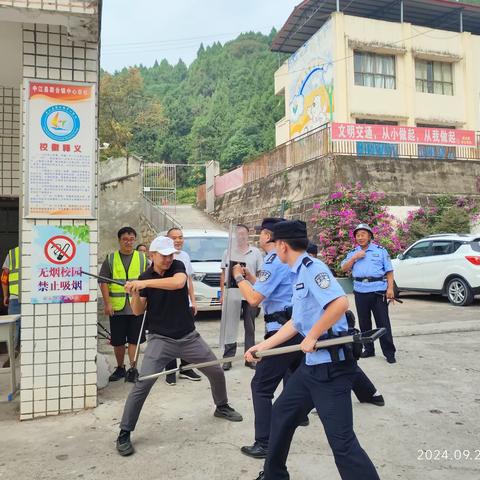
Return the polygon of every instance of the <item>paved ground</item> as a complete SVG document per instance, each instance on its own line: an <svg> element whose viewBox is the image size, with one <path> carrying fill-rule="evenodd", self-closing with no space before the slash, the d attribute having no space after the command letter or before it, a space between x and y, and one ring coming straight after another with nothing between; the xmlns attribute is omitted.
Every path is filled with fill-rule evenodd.
<svg viewBox="0 0 480 480"><path fill-rule="evenodd" d="M226 374L231 402L245 417L244 423L233 424L214 418L208 383L205 379L197 383L180 380L174 388L158 381L144 407L138 428L133 437L137 453L129 458L118 457L114 449L114 442L125 398L130 387L124 383L112 384L99 393L99 405L95 410L19 423L14 419L15 405L0 405L0 479L17 480L113 479L118 480L135 478L189 480L253 480L263 463L240 455L239 447L252 441L252 412L249 385L252 371L238 364ZM413 296L404 297L405 304L395 306L392 318L397 335L398 361L397 365L388 365L381 356L361 361L362 366L385 396L387 404L384 408L361 405L354 399L355 426L358 437L376 465L382 479L427 480L478 480L480 475L480 391L478 387L480 344L480 302L465 308L451 307L445 300ZM320 422L311 414L311 426L297 430L289 459L292 480L339 479ZM218 318L204 316L197 322L199 330L211 345L218 346ZM100 350L111 355L110 346L101 343Z"/></svg>
<svg viewBox="0 0 480 480"><path fill-rule="evenodd" d="M214 221L211 216L199 209L191 205L176 205L176 208L167 208L166 211L178 221L184 228L193 229L215 229L226 230L225 226Z"/></svg>

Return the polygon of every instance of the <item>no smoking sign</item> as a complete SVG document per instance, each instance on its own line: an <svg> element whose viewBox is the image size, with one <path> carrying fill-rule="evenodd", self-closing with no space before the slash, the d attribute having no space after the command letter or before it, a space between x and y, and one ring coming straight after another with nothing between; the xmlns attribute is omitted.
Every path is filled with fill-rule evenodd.
<svg viewBox="0 0 480 480"><path fill-rule="evenodd" d="M74 241L70 238L66 236L60 235L52 237L46 242L44 249L45 256L48 261L58 265L68 264L75 256L76 250L76 246Z"/></svg>

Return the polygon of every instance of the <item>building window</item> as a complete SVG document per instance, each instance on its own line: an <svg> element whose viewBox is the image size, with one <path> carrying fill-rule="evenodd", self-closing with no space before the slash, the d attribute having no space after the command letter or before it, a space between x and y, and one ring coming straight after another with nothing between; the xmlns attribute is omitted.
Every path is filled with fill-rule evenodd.
<svg viewBox="0 0 480 480"><path fill-rule="evenodd" d="M450 63L416 59L415 65L416 75L416 90L420 92L444 95L453 95L453 85L452 64Z"/></svg>
<svg viewBox="0 0 480 480"><path fill-rule="evenodd" d="M354 65L355 85L378 88L392 89L396 89L395 72L395 56L391 55L384 55L373 53L354 51Z"/></svg>

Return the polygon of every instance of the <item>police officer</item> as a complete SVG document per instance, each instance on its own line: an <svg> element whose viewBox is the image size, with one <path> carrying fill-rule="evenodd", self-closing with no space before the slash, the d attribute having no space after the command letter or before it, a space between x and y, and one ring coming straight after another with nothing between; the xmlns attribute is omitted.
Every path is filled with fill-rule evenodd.
<svg viewBox="0 0 480 480"><path fill-rule="evenodd" d="M285 220L280 218L265 218L260 226L255 228L260 231L259 245L267 253L257 278L250 272L237 264L233 269L234 278L243 297L251 306L257 307L261 302L264 310L265 330L265 340L275 334L291 317L292 280L288 265L281 262L278 258L273 241L273 235L272 231L275 224ZM256 371L251 383L252 396L255 418L255 441L253 445L241 447L241 452L248 456L255 458L266 458L270 431L272 403L274 393L282 379L297 368L303 356L303 351L298 351L274 357L268 357L257 364ZM304 339L298 334L282 344L282 346L298 344ZM308 424L308 417L304 417L302 424Z"/></svg>
<svg viewBox="0 0 480 480"><path fill-rule="evenodd" d="M293 317L274 335L248 350L245 355L246 361L254 361L253 352L273 348L295 337L299 332L302 336L301 348L306 354L305 359L290 378L282 393L273 406L269 446L264 469L256 480L281 480L290 478L286 466L289 448L296 428L304 417L314 406L322 423L342 480L379 480L378 475L373 464L359 443L353 430L351 391L356 372L356 363L344 347L313 350L318 339L338 335L348 330L345 313L348 308L348 301L341 287L323 262L308 256L306 249L308 243L306 225L300 221L278 222L273 228L276 252L279 259L288 264L293 275Z"/></svg>
<svg viewBox="0 0 480 480"><path fill-rule="evenodd" d="M354 282L354 293L357 312L361 331L367 331L372 329L371 312L373 313L377 327L386 329L386 334L380 338L380 345L388 363L396 363L395 355L396 349L394 345L388 310L388 301L394 300L394 282L393 269L388 252L382 247L371 242L374 237L373 232L367 224L359 224L354 231L355 239L358 245L355 249L348 253L341 265L342 271L347 272L351 270ZM361 354L363 358L374 356L375 352L373 343L365 345L365 351Z"/></svg>

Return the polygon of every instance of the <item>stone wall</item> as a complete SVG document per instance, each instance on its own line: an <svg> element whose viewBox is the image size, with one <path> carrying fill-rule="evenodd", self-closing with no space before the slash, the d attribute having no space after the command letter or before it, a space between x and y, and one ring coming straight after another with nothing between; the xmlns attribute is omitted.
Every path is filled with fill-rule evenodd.
<svg viewBox="0 0 480 480"><path fill-rule="evenodd" d="M360 181L367 189L386 192L386 205L409 207L425 205L436 196L447 194L471 196L476 197L480 200L480 161L405 159L360 158L341 156L325 156L291 168L245 185L241 188L216 198L214 215L219 222L235 221L245 223L251 226L257 224L262 217L279 214L282 200L286 202L285 218L301 218L309 223L314 203L334 191L336 183L349 183Z"/></svg>

